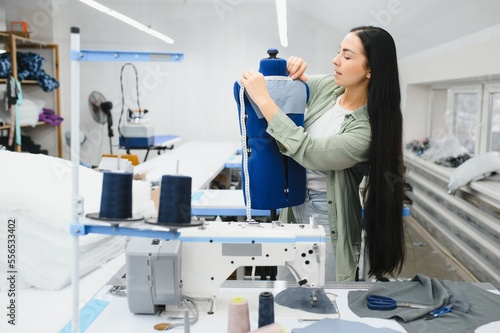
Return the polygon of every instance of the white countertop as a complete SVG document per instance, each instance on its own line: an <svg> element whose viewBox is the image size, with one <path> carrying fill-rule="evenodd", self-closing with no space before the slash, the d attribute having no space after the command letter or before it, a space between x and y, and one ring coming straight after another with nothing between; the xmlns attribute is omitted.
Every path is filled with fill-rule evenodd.
<svg viewBox="0 0 500 333"><path fill-rule="evenodd" d="M147 180L152 181L161 181L162 175L183 175L192 177L192 192L205 188L209 185L210 181L216 177L224 167L225 163L237 152L241 144L238 142L184 142L175 147L174 149L165 151L164 153L134 167L134 173L148 172L146 176Z"/></svg>

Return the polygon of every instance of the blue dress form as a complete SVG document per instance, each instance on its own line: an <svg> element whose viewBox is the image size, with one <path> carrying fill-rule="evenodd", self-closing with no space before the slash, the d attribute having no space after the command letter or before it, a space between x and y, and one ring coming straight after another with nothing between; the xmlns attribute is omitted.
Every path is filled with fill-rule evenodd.
<svg viewBox="0 0 500 333"><path fill-rule="evenodd" d="M234 96L238 105L238 111L240 118L240 132L245 125L248 159L247 163L250 199L252 209L272 210L299 205L305 201L306 185L306 172L304 168L291 158L280 153L277 142L266 132L267 122L256 106L245 93L244 100L245 123L241 124L241 116L242 106L240 102L240 96L241 84L237 81L234 85ZM260 60L259 72L267 77L266 82L271 97L286 114L299 126L303 126L305 109L309 91L307 85L299 80L289 80L286 70L287 61L276 57L278 51L274 49L268 50L269 57ZM244 187L246 179L243 171L242 173ZM247 205L247 196L244 190L245 196L245 202Z"/></svg>

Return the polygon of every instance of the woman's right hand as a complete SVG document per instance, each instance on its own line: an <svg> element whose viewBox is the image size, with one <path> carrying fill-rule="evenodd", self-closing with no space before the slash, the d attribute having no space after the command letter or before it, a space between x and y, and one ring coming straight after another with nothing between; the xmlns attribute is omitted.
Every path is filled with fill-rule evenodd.
<svg viewBox="0 0 500 333"><path fill-rule="evenodd" d="M292 56L288 58L287 63L287 71L291 79L296 80L294 79L299 79L304 82L307 81L307 77L305 74L305 72L307 68L307 63L301 58L293 56Z"/></svg>

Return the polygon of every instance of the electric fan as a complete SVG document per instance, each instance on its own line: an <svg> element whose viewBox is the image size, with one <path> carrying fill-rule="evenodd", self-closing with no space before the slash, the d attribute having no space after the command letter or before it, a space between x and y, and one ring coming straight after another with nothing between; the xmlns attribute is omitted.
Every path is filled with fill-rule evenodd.
<svg viewBox="0 0 500 333"><path fill-rule="evenodd" d="M88 100L90 111L94 120L98 123L103 124L107 123L108 131L108 136L110 139L110 152L112 152L111 138L114 136L112 126L113 124L111 110L113 106L111 102L106 100L102 93L97 91L93 91L89 96L89 100Z"/></svg>

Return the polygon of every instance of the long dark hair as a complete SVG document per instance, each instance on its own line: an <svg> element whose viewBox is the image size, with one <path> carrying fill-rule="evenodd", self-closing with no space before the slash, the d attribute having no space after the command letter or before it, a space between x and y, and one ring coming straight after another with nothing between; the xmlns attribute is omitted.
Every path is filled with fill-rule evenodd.
<svg viewBox="0 0 500 333"><path fill-rule="evenodd" d="M387 274L393 275L401 272L405 256L404 231L402 212L403 208L404 192L403 182L404 170L402 138L402 126L401 99L396 50L394 40L388 32L381 28L369 26L363 26L350 30L361 39L368 62L367 66L371 71L368 89L368 100L367 105L372 135L369 153L369 169L364 200L364 207L366 227L366 247L370 268L367 274L380 278Z"/></svg>

